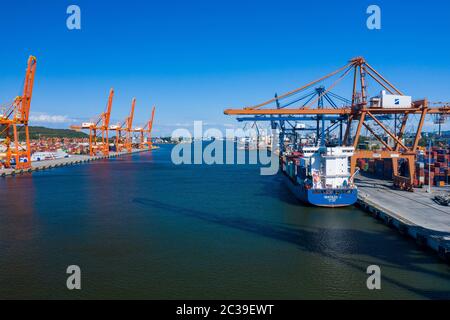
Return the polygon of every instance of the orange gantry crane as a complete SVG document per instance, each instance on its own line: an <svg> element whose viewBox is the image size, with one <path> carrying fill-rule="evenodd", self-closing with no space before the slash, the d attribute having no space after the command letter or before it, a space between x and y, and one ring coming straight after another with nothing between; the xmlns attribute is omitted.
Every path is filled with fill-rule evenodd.
<svg viewBox="0 0 450 320"><path fill-rule="evenodd" d="M116 146L116 152L122 152L124 148L128 153L132 152L132 135L133 131L132 126L136 101L135 97L132 100L131 110L129 115L122 124L114 125L110 127L111 130L115 130L116 134L115 144ZM125 139L123 139L122 134L123 131L125 131Z"/></svg>
<svg viewBox="0 0 450 320"><path fill-rule="evenodd" d="M29 136L29 130L28 126L32 94L37 60L35 56L30 56L28 60L22 95L15 98L13 102L6 107L0 115L0 137L3 139L0 145L4 145L0 155L4 160L4 167L9 168L13 166L17 169L27 169L31 168L31 154ZM19 132L23 129L25 137L25 146L20 145Z"/></svg>
<svg viewBox="0 0 450 320"><path fill-rule="evenodd" d="M90 156L95 156L99 153L105 156L109 156L109 137L108 139L109 125L111 112L114 93L114 91L111 87L106 108L106 110L97 117L94 121L82 123L79 127L74 125L69 128L79 131L80 130L89 130L89 150Z"/></svg>
<svg viewBox="0 0 450 320"><path fill-rule="evenodd" d="M149 149L149 150L153 149L152 139L151 135L152 131L154 117L155 111L155 107L152 108L151 118L145 125L144 127L140 128L135 128L134 131L135 132L139 133L140 137L139 144L139 149L143 150L144 149Z"/></svg>
<svg viewBox="0 0 450 320"><path fill-rule="evenodd" d="M356 149L354 155L351 159L351 174L355 173L357 159L392 159L393 163L394 182L404 185L408 185L407 189L412 189L415 173L415 159L426 115L439 115L444 117L450 113L450 105L437 105L432 107L427 99L412 101L410 97L406 96L376 70L361 56L350 60L344 67L306 85L257 105L238 109L227 109L223 112L227 115L248 116L240 121L269 121L283 124L289 121L297 119L318 121L322 119L334 119L329 121L331 128L338 121L341 125L341 135L344 124L346 128L341 144L345 146L352 146ZM338 96L331 91L350 74L353 74L351 95L346 104L339 106L331 101L328 95ZM381 150L364 150L359 147L361 132L363 128L385 148ZM368 98L368 79L383 90L379 97ZM409 173L403 176L399 175L399 159L406 159ZM410 118L420 118L412 124L413 129L408 134L406 131ZM393 130L385 123L386 119L391 119L395 116L395 126ZM318 95L317 86L329 81L332 82L326 87L322 85ZM325 98L330 104L315 104ZM392 103L383 102L383 98L392 98ZM306 92L311 89L316 91L315 96ZM391 139L392 143L388 144L384 138ZM406 136L410 137L410 142L406 143ZM296 98L300 93L302 98Z"/></svg>

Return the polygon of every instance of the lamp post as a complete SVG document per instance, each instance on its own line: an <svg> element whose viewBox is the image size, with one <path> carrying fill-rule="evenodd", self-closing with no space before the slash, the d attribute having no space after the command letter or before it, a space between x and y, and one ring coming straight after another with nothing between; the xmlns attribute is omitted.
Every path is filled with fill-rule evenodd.
<svg viewBox="0 0 450 320"><path fill-rule="evenodd" d="M431 138L430 136L428 152L429 153L428 160L428 173L429 179L428 184L428 188L427 192L430 193L431 193Z"/></svg>

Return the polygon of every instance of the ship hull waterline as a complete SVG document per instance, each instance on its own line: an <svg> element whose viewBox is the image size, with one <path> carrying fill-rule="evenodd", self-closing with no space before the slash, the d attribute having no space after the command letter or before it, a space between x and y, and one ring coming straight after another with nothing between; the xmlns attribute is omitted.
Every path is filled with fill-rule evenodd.
<svg viewBox="0 0 450 320"><path fill-rule="evenodd" d="M294 184L289 177L282 173L283 178L285 183L289 189L299 201L312 206L331 208L339 208L346 207L354 205L357 201L358 192L357 189L326 189L320 190L308 189L303 186L305 185Z"/></svg>

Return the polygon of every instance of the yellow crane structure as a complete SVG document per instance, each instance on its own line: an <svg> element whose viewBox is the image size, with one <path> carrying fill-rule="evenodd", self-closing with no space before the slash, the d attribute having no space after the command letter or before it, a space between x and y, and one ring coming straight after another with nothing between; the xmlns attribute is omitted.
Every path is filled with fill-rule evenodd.
<svg viewBox="0 0 450 320"><path fill-rule="evenodd" d="M139 133L139 149L143 150L146 149L151 150L154 148L152 142L152 136L151 136L154 118L155 110L155 106L154 108L153 106L150 120L146 123L144 127L135 128L134 131L135 132Z"/></svg>
<svg viewBox="0 0 450 320"><path fill-rule="evenodd" d="M4 138L0 144L4 146L4 152L0 154L0 157L4 159L4 167L9 168L15 166L16 169L31 169L31 155L29 135L29 127L28 127L32 94L33 90L34 80L37 61L36 57L30 56L28 60L22 95L15 98L13 102L6 106L0 114L0 138ZM19 137L19 131L24 130L25 146L21 145Z"/></svg>
<svg viewBox="0 0 450 320"><path fill-rule="evenodd" d="M110 90L108 99L105 111L98 116L94 121L85 122L80 125L74 125L70 126L70 128L78 131L83 130L89 130L89 152L90 156L95 156L101 154L105 156L109 156L109 140L108 136L109 128L110 117L112 108L112 104L114 95L114 89L111 88Z"/></svg>

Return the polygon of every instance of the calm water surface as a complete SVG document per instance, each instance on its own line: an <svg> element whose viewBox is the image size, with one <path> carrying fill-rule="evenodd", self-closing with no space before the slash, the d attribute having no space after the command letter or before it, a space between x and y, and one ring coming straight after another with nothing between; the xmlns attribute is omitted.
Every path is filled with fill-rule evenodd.
<svg viewBox="0 0 450 320"><path fill-rule="evenodd" d="M422 251L411 241L404 238L358 209L350 208L333 210L305 207L298 203L285 187L279 176L260 176L257 166L174 166L169 159L172 146L166 145L151 153L145 153L0 180L0 298L192 298L253 299L260 298L289 299L383 299L407 299L450 298L450 267L440 262L433 254ZM382 268L382 290L374 292L366 288L366 267L374 263ZM66 267L75 264L82 269L82 291L66 290Z"/></svg>

